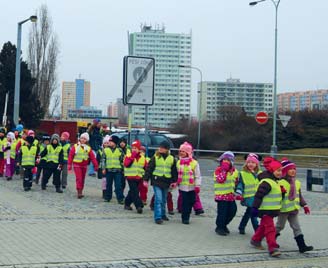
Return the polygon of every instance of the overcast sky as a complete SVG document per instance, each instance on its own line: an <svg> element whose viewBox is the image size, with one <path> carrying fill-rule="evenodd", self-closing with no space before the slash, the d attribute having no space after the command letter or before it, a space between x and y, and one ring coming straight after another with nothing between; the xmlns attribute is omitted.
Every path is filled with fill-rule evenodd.
<svg viewBox="0 0 328 268"><path fill-rule="evenodd" d="M0 26L0 44L9 41L16 43L17 29L17 22L29 17L43 3L47 3L60 44L60 63L58 71L59 81L72 81L80 75L91 82L91 104L100 107L122 95L122 57L128 54L127 31L133 32L140 31L140 23L165 25L167 32L182 33L192 32L193 39L192 64L202 70L204 80L224 81L231 76L249 82L273 82L274 36L274 7L270 0L253 7L248 6L249 0L123 0L118 1L106 0L59 0L47 1L31 0L27 1L17 0L0 0L1 7ZM328 60L328 0L282 0L279 9L278 44L278 92L312 89L328 88L327 64ZM22 37L23 58L26 59L27 35L30 27L30 23L24 23ZM196 83L200 80L196 71L193 75L193 90L196 91Z"/></svg>

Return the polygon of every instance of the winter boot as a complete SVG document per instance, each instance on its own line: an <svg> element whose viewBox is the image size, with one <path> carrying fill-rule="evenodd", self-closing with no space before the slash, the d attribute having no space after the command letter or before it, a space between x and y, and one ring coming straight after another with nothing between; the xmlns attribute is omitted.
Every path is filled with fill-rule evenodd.
<svg viewBox="0 0 328 268"><path fill-rule="evenodd" d="M56 187L56 193L63 193L62 189L60 187Z"/></svg>
<svg viewBox="0 0 328 268"><path fill-rule="evenodd" d="M295 239L298 246L300 254L301 253L303 253L307 251L312 251L313 249L313 247L311 246L307 246L305 243L303 234L296 236Z"/></svg>
<svg viewBox="0 0 328 268"><path fill-rule="evenodd" d="M83 193L82 195L82 190L77 190L77 198L80 199L84 197Z"/></svg>

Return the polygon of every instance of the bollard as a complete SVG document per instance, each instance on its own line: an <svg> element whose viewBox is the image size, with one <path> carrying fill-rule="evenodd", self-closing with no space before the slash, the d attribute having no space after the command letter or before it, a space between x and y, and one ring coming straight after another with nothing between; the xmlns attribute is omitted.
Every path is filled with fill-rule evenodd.
<svg viewBox="0 0 328 268"><path fill-rule="evenodd" d="M323 182L323 186L324 192L328 193L328 171L325 171Z"/></svg>
<svg viewBox="0 0 328 268"><path fill-rule="evenodd" d="M308 169L307 172L306 183L306 187L307 191L312 191L312 170Z"/></svg>

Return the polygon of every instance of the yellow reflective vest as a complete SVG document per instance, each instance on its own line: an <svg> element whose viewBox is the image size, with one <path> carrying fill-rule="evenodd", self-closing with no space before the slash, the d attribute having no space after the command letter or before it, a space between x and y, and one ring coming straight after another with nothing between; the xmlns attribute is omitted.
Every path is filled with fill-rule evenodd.
<svg viewBox="0 0 328 268"><path fill-rule="evenodd" d="M228 172L227 175L226 179L224 183L219 183L217 182L215 172L214 173L214 185L215 195L223 195L231 193L234 193L236 178L238 178L238 175L239 173L237 169L235 169L233 173Z"/></svg>
<svg viewBox="0 0 328 268"><path fill-rule="evenodd" d="M3 147L6 147L7 143L7 138L5 137L1 140L0 138L0 152L3 152Z"/></svg>
<svg viewBox="0 0 328 268"><path fill-rule="evenodd" d="M146 161L145 157L141 155L139 159L134 159L134 160L130 167L124 167L124 176L129 177L137 177L141 178L143 177L145 173L145 169L144 169ZM128 157L130 156L125 156Z"/></svg>
<svg viewBox="0 0 328 268"><path fill-rule="evenodd" d="M172 178L171 169L174 163L174 158L172 155L168 155L165 159L161 156L156 156L155 154L155 168L153 172L153 175L156 176L167 178L169 179Z"/></svg>
<svg viewBox="0 0 328 268"><path fill-rule="evenodd" d="M89 158L89 152L91 151L91 147L87 145L84 146L84 150L82 147L78 148L79 147L78 144L75 144L74 146L75 150L75 154L74 159L73 161L77 163L81 163L82 161L90 159Z"/></svg>
<svg viewBox="0 0 328 268"><path fill-rule="evenodd" d="M59 145L54 149L52 145L47 145L47 162L59 163L59 155L62 149L62 146Z"/></svg>
<svg viewBox="0 0 328 268"><path fill-rule="evenodd" d="M106 163L105 165L106 169L122 169L121 160L122 151L116 147L113 152L112 149L107 147L108 148L104 148L104 153L106 157Z"/></svg>
<svg viewBox="0 0 328 268"><path fill-rule="evenodd" d="M69 144L71 143L66 143L66 144L62 146L63 152L63 157L64 161L67 161L68 159L68 153L71 145Z"/></svg>
<svg viewBox="0 0 328 268"><path fill-rule="evenodd" d="M286 193L283 200L282 201L282 206L280 211L286 213L286 212L290 212L295 210L299 210L301 206L300 205L300 195L301 183L299 180L295 180L296 193L295 198L294 200L289 200L288 195L289 197L290 191L290 185L288 181L284 179L280 179L278 183L283 186L286 190Z"/></svg>
<svg viewBox="0 0 328 268"><path fill-rule="evenodd" d="M29 148L25 145L24 144L21 148L22 156L22 160L21 165L24 166L35 166L36 152L37 154L37 147L35 146L34 145Z"/></svg>
<svg viewBox="0 0 328 268"><path fill-rule="evenodd" d="M16 141L18 140L16 140L12 142L10 148L10 157L11 159L15 159L16 157L16 147L18 142Z"/></svg>
<svg viewBox="0 0 328 268"><path fill-rule="evenodd" d="M279 183L269 178L266 178L261 180L261 183L264 182L268 183L271 187L271 191L268 194L264 196L260 207L259 206L259 210L279 210L281 209L282 197L281 189Z"/></svg>
<svg viewBox="0 0 328 268"><path fill-rule="evenodd" d="M198 163L197 161L193 159L190 163L190 166L183 165L183 169L182 182L181 181L180 185L192 186L195 186L195 171L196 167ZM193 173L194 183L192 184L191 185L189 178L190 180L190 174L189 176L190 167ZM180 162L180 161L181 160L178 160L176 165L177 167L178 173L181 167Z"/></svg>
<svg viewBox="0 0 328 268"><path fill-rule="evenodd" d="M255 195L258 185L259 182L256 176L250 172L245 171L241 171L240 173L240 177L244 185L244 191L242 196L245 198L253 197Z"/></svg>

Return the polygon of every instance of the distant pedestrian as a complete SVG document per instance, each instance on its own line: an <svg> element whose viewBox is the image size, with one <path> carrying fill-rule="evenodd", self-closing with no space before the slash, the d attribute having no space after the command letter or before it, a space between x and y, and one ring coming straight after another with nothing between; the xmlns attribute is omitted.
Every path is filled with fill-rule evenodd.
<svg viewBox="0 0 328 268"><path fill-rule="evenodd" d="M61 175L61 184L63 189L66 189L67 185L67 181L68 173L67 167L68 157L71 145L69 140L70 136L69 132L66 131L62 133L60 139L61 145L63 149L63 163Z"/></svg>
<svg viewBox="0 0 328 268"><path fill-rule="evenodd" d="M89 143L91 148L94 155L95 156L96 156L96 152L101 148L102 144L103 137L101 134L101 125L102 127L101 120L97 118L95 120L94 118L92 125L88 128L89 140L90 138ZM95 169L94 168L93 163L90 163L89 172L88 171L89 176L97 177L96 176L97 174Z"/></svg>
<svg viewBox="0 0 328 268"><path fill-rule="evenodd" d="M259 249L263 249L261 242L265 236L270 256L276 257L282 254L279 250L279 246L276 241L276 232L274 223L273 218L279 215L281 207L281 203L284 196L286 190L279 185L278 181L282 175L282 166L280 162L272 158L268 162L265 158L268 173L267 177L261 180L254 197L254 201L252 207L252 216L261 218L260 224L255 233L252 237L250 241L251 245Z"/></svg>
<svg viewBox="0 0 328 268"><path fill-rule="evenodd" d="M81 134L78 143L71 147L68 159L68 170L72 170L74 165L74 171L76 179L77 198L80 199L84 197L83 192L85 182L85 178L89 161L91 161L95 167L96 171L98 168L98 164L94 154L91 149L91 147L87 144L89 140L89 134L85 132Z"/></svg>
<svg viewBox="0 0 328 268"><path fill-rule="evenodd" d="M98 162L98 167L97 178L102 180L102 197L104 200L106 193L106 164L103 158L104 154L104 149L108 147L109 147L109 137L108 135L104 137L103 141L102 148L98 149L96 156L97 164Z"/></svg>
<svg viewBox="0 0 328 268"><path fill-rule="evenodd" d="M124 138L121 138L120 143L119 141L119 146L121 149L125 157L127 154L131 154L131 149L127 142L128 141ZM123 173L123 177L122 175L121 180L122 183L121 183L123 195L124 195L124 191L126 186L126 178Z"/></svg>
<svg viewBox="0 0 328 268"><path fill-rule="evenodd" d="M137 213L141 214L143 211L143 204L140 198L138 186L140 182L143 178L145 173L146 164L146 160L144 156L140 152L141 144L139 140L135 140L132 144L132 150L131 154L126 155L124 159L124 173L126 177L129 186L129 190L127 195L125 199L125 204L124 209L128 210L132 210L131 204L133 203L136 207Z"/></svg>
<svg viewBox="0 0 328 268"><path fill-rule="evenodd" d="M301 183L296 177L297 173L295 164L286 158L284 158L281 163L282 165L282 174L283 178L278 182L286 189L286 193L282 201L282 206L277 220L276 227L276 235L279 236L281 231L283 230L287 221L292 229L300 253L302 253L313 250L313 246L307 246L305 243L304 238L299 221L298 214L301 207L303 207L305 214L310 214L310 209L302 195L301 190Z"/></svg>
<svg viewBox="0 0 328 268"><path fill-rule="evenodd" d="M218 235L227 236L230 232L227 226L232 220L235 217L237 210L234 193L236 184L238 180L238 170L234 166L235 155L231 151L227 151L222 154L218 159L219 164L214 173L214 180L215 200L217 203L217 207L216 228L215 230Z"/></svg>
<svg viewBox="0 0 328 268"><path fill-rule="evenodd" d="M194 158L193 160L192 151L193 151L192 146L188 142L184 142L179 149L179 159L177 162L177 167L178 175L177 184L179 189L179 193L182 198L182 207L181 216L183 224L189 224L190 220L190 216L191 212L196 200L196 193L200 193L201 177L200 170L198 162Z"/></svg>
<svg viewBox="0 0 328 268"><path fill-rule="evenodd" d="M238 228L241 235L245 234L245 228L250 218L251 220L252 226L255 232L258 227L258 221L257 217L252 217L252 206L254 199L255 194L259 183L257 176L260 171L259 166L259 156L251 152L247 157L244 165L239 175L239 178L236 190L236 200L240 200L242 206L246 206L246 210L242 218Z"/></svg>
<svg viewBox="0 0 328 268"><path fill-rule="evenodd" d="M142 181L141 179L138 186L139 192L139 194L141 199L143 203L143 205L147 205L147 201L148 187L148 183L143 177ZM142 147L141 145L140 150L141 155L145 157L146 161L146 169L150 160L150 158L148 157L146 157L146 149L143 145Z"/></svg>
<svg viewBox="0 0 328 268"><path fill-rule="evenodd" d="M150 161L148 167L146 171L145 180L151 180L151 184L153 188L155 196L154 209L154 220L156 224L161 224L165 221L169 220L166 214L166 202L169 188L171 184L177 181L177 175L176 161L174 157L170 154L170 145L167 141L163 141L159 146L159 148Z"/></svg>

